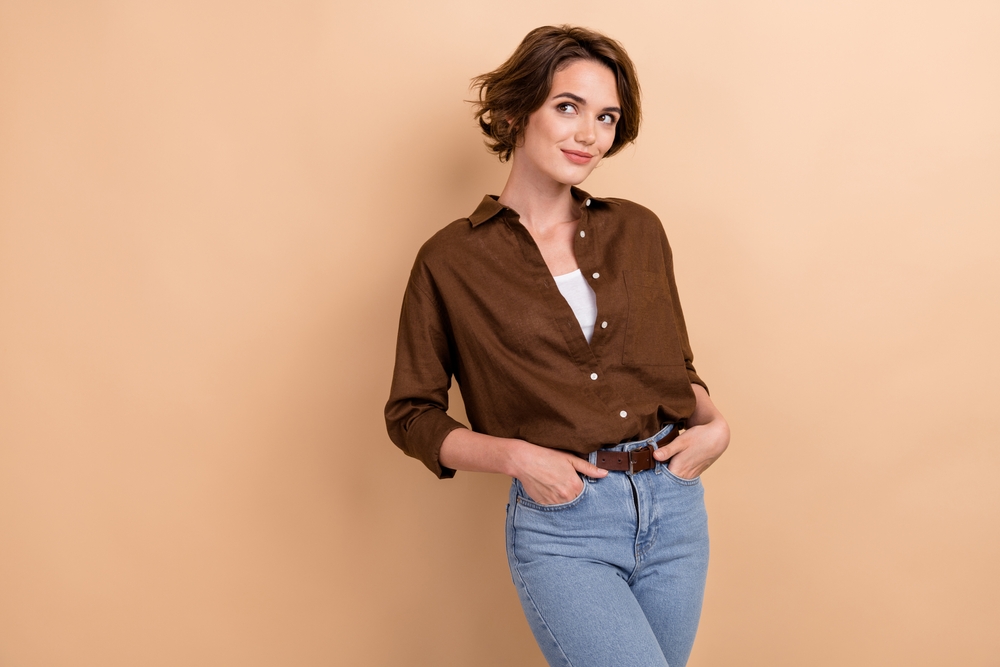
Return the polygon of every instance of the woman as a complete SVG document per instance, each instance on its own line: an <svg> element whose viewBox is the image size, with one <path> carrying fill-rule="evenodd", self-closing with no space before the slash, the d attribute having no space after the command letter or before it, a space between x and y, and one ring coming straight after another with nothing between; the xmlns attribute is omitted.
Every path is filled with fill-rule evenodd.
<svg viewBox="0 0 1000 667"><path fill-rule="evenodd" d="M700 476L728 447L729 430L696 372L674 281L671 251L659 220L648 210L627 200L592 197L578 188L598 163L635 139L640 121L639 88L633 64L619 43L586 29L563 26L532 30L504 65L475 79L479 92L478 118L492 151L512 166L500 197L486 196L472 214L438 231L419 251L404 295L391 393L385 412L390 438L442 478L461 470L505 473L513 477L507 519L508 560L525 614L550 665L682 666L688 659L700 614L708 556L707 527ZM451 376L459 382L472 430L446 415Z"/></svg>

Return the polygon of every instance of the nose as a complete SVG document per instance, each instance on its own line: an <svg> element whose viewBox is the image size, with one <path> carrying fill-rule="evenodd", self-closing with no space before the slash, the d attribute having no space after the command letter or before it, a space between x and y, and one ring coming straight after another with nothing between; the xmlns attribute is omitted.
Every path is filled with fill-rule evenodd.
<svg viewBox="0 0 1000 667"><path fill-rule="evenodd" d="M596 141L596 120L587 118L581 114L575 136L575 140L584 145L588 146L592 144Z"/></svg>

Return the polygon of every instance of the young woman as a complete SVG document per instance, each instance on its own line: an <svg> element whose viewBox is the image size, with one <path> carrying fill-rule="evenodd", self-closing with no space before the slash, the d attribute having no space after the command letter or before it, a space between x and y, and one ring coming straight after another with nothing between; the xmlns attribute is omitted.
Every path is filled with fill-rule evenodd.
<svg viewBox="0 0 1000 667"><path fill-rule="evenodd" d="M550 665L682 667L689 657L700 614L708 557L708 534L700 475L725 451L730 431L696 372L673 275L671 251L659 219L650 211L627 200L593 197L578 188L599 162L635 139L640 121L639 88L633 64L619 43L587 29L564 26L533 29L503 66L475 79L479 94L478 118L491 150L512 166L500 197L486 196L472 214L438 231L419 251L404 295L391 394L384 413L391 440L443 479L458 470L506 473L513 478L507 520L508 560L525 615ZM472 430L447 416L451 376L459 382Z"/></svg>

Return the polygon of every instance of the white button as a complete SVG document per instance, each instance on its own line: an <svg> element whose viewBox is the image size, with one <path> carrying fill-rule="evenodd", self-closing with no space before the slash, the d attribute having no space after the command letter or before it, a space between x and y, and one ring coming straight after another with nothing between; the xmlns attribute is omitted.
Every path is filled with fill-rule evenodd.
<svg viewBox="0 0 1000 667"><path fill-rule="evenodd" d="M596 380L598 379L598 375L595 371L595 373L591 373L590 377L592 380Z"/></svg>
<svg viewBox="0 0 1000 667"><path fill-rule="evenodd" d="M601 328L603 329L606 329L608 325L607 321L603 321L601 324Z"/></svg>
<svg viewBox="0 0 1000 667"><path fill-rule="evenodd" d="M591 199L589 198L585 200L585 206L588 206L588 208L591 204Z"/></svg>
<svg viewBox="0 0 1000 667"><path fill-rule="evenodd" d="M599 279L600 275L598 272L596 272L592 274L592 277L595 279Z"/></svg>
<svg viewBox="0 0 1000 667"><path fill-rule="evenodd" d="M627 416L627 412L623 410L619 413L622 418L626 418Z"/></svg>
<svg viewBox="0 0 1000 667"><path fill-rule="evenodd" d="M580 237L582 238L586 236L586 232L583 230L581 230L580 233Z"/></svg>

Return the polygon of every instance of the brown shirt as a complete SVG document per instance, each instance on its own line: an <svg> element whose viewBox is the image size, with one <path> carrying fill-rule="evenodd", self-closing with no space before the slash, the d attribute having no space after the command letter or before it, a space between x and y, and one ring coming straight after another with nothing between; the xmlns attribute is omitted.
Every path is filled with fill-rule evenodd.
<svg viewBox="0 0 1000 667"><path fill-rule="evenodd" d="M665 423L688 418L696 405L691 383L704 384L696 373L673 275L671 250L660 222L651 211L627 200L597 198L573 188L582 215L573 245L578 264L596 294L598 313L592 340L589 344L571 308L560 293L534 241L515 213L487 195L470 217L457 220L434 235L419 251L404 295L397 342L395 369L385 415L389 438L407 454L418 458L441 478L455 473L439 464L439 450L447 433L463 426L446 414L451 376L458 380L471 426L475 431L583 454L611 444L650 437Z"/></svg>

